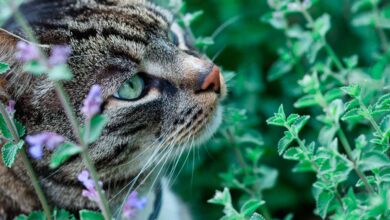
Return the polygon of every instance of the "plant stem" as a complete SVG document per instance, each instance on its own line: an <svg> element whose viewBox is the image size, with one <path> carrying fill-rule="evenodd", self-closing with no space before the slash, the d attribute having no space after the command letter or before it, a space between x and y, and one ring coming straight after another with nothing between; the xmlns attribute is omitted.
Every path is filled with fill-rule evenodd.
<svg viewBox="0 0 390 220"><path fill-rule="evenodd" d="M20 152L22 162L27 171L28 176L31 180L33 187L37 195L43 209L48 220L51 220L51 211L44 193L40 185L39 180L28 157L26 153L25 148L23 148ZM13 136L14 142L19 143L20 139L17 131L16 126L11 118L10 118L8 113L3 103L0 103L0 111L7 125L7 127Z"/></svg>
<svg viewBox="0 0 390 220"><path fill-rule="evenodd" d="M82 149L81 155L86 166L89 171L94 182L102 205L101 209L106 220L111 220L112 218L107 199L104 195L102 188L99 183L99 178L93 162L88 154L88 146L85 142L81 135L77 118L75 114L68 98L61 83L57 81L58 82L54 82L57 95L59 98L64 109L66 115L71 124L74 135L76 138ZM89 137L90 120L88 118L86 125L86 132Z"/></svg>
<svg viewBox="0 0 390 220"><path fill-rule="evenodd" d="M305 159L310 162L313 167L314 168L318 178L322 179L322 181L329 184L333 184L330 180L326 179L323 175L320 175L321 171L320 172L320 167L305 153L304 153ZM287 128L290 133L294 135L294 139L297 141L299 146L302 150L304 152L308 152L307 148L303 140L302 141L297 133L295 136L290 126L286 124L285 127ZM336 184L333 188L335 194L338 201L343 208L344 208L344 204L341 198L342 198L338 191Z"/></svg>
<svg viewBox="0 0 390 220"><path fill-rule="evenodd" d="M367 117L366 118L372 125L378 134L379 134L383 139L384 135L381 129L380 128L380 127L376 122L370 113L370 112L367 107L364 103L361 97L358 98L358 99L360 106L364 111L365 112Z"/></svg>
<svg viewBox="0 0 390 220"><path fill-rule="evenodd" d="M381 26L380 28L379 20L380 22L380 17L378 5L372 1L371 0L372 4L372 10L374 15L375 23L375 27L378 33L381 44L382 50L385 52L387 52L389 45L386 35L383 28Z"/></svg>
<svg viewBox="0 0 390 220"><path fill-rule="evenodd" d="M367 191L370 193L374 193L374 191L372 187L369 183L363 172L360 171L357 166L356 162L353 158L352 151L351 147L347 139L345 134L341 128L339 126L337 133L342 144L346 152L348 157L351 161L353 165L353 167L356 173L363 182Z"/></svg>
<svg viewBox="0 0 390 220"><path fill-rule="evenodd" d="M75 115L73 111L68 98L60 82L55 82L55 89L64 109L68 119L69 119L74 134L82 148L83 149L81 154L83 158L83 160L91 174L98 192L100 201L102 202L102 211L104 216L106 220L111 220L111 213L109 209L108 202L106 198L103 193L101 186L99 184L98 175L94 166L87 152L88 147L84 142L80 134L79 124L78 123ZM21 14L16 6L13 2L7 1L8 5L14 12L15 17L17 21L21 26L24 31L32 42L37 44L38 42L31 28L27 22ZM47 58L41 50L39 50L42 58L47 59Z"/></svg>
<svg viewBox="0 0 390 220"><path fill-rule="evenodd" d="M334 51L333 49L328 43L325 37L321 35L320 36L320 40L323 44L326 51L331 58L334 64L335 64L339 71L343 71L344 69L344 67L341 61ZM301 10L302 15L303 15L308 23L309 26L313 31L314 27L314 21L312 17L308 12L307 10Z"/></svg>

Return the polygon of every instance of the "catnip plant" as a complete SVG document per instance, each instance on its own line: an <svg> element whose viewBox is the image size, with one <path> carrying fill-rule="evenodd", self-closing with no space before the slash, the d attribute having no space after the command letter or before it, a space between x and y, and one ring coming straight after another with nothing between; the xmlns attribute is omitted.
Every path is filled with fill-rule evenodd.
<svg viewBox="0 0 390 220"><path fill-rule="evenodd" d="M371 66L359 65L359 58L356 54L349 57L341 58L335 53L332 47L327 41L326 36L331 27L331 16L325 13L317 18L312 17L309 10L317 1L284 1L270 0L269 5L273 10L262 19L286 34L287 42L286 48L280 50L281 57L270 70L269 79L275 80L288 73L294 72L302 75L302 79L297 83L302 87L303 95L294 104L294 108L308 108L313 109L313 115L286 114L282 105L274 116L267 120L267 124L285 128L285 133L278 143L278 152L284 159L298 161L297 165L293 168L293 172L316 172L317 180L313 184L313 194L317 205L315 213L324 219L388 219L390 215L389 173L390 163L389 157L390 115L389 73L386 67L389 55L389 50L383 28L385 21L380 11L380 1L357 1L352 8L352 12L359 12L356 19L352 21L354 25L371 25L377 29L379 42L378 55L372 59ZM318 139L310 140L303 138L302 130L308 122L315 119L322 124L322 128L317 131ZM304 25L288 20L293 16L301 15L305 21ZM362 8L371 8L371 12L364 12L364 18L360 12ZM317 108L321 109L323 113L318 113Z"/></svg>

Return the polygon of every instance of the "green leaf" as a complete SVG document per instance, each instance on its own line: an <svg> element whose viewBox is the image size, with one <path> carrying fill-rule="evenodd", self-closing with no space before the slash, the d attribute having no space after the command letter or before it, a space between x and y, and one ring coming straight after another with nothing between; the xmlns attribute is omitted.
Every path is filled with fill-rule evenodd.
<svg viewBox="0 0 390 220"><path fill-rule="evenodd" d="M292 70L293 66L294 65L289 62L284 61L286 60L280 59L272 65L267 75L267 79L270 81L272 81L276 80L280 78Z"/></svg>
<svg viewBox="0 0 390 220"><path fill-rule="evenodd" d="M371 185L374 185L376 181L375 177L373 176L367 176L366 178L368 183ZM365 184L360 178L356 184L356 187L364 187L365 185Z"/></svg>
<svg viewBox="0 0 390 220"><path fill-rule="evenodd" d="M342 91L354 98L358 98L361 94L361 90L360 86L359 86L355 84L351 85L344 87L341 88Z"/></svg>
<svg viewBox="0 0 390 220"><path fill-rule="evenodd" d="M278 145L278 151L279 155L282 155L286 149L287 149L290 144L294 139L293 135L288 131L287 132L286 130L285 135L282 139L279 140Z"/></svg>
<svg viewBox="0 0 390 220"><path fill-rule="evenodd" d="M34 211L30 213L28 217L28 220L45 220L47 219L45 213L41 211Z"/></svg>
<svg viewBox="0 0 390 220"><path fill-rule="evenodd" d="M59 210L54 210L54 219L59 220L76 220L73 215L71 215L68 211L61 209Z"/></svg>
<svg viewBox="0 0 390 220"><path fill-rule="evenodd" d="M249 220L265 220L265 218L259 214L258 213L254 213Z"/></svg>
<svg viewBox="0 0 390 220"><path fill-rule="evenodd" d="M334 122L338 122L340 118L340 117L344 112L344 106L342 100L338 99L337 99L330 103L330 104L328 108L328 113L329 111L330 116Z"/></svg>
<svg viewBox="0 0 390 220"><path fill-rule="evenodd" d="M311 162L306 160L302 160L304 161L300 161L293 169L293 172L305 172L314 171L314 170L313 166Z"/></svg>
<svg viewBox="0 0 390 220"><path fill-rule="evenodd" d="M81 152L82 149L78 146L73 143L67 142L65 142L57 148L54 152L51 157L50 166L52 169L56 168L59 166L71 157Z"/></svg>
<svg viewBox="0 0 390 220"><path fill-rule="evenodd" d="M24 145L24 141L20 141L19 143L15 144L14 144L11 142L6 143L2 148L2 158L5 165L10 168L13 164L20 149L22 149L23 145Z"/></svg>
<svg viewBox="0 0 390 220"><path fill-rule="evenodd" d="M20 215L13 219L16 220L28 220L28 216L27 216L23 214L24 215Z"/></svg>
<svg viewBox="0 0 390 220"><path fill-rule="evenodd" d="M333 101L338 98L341 98L343 96L343 92L338 88L334 88L336 89L333 89L327 92L324 96L325 100L329 103Z"/></svg>
<svg viewBox="0 0 390 220"><path fill-rule="evenodd" d="M10 68L8 64L1 62L0 63L0 74L3 74L10 70Z"/></svg>
<svg viewBox="0 0 390 220"><path fill-rule="evenodd" d="M100 136L107 122L107 118L103 115L97 115L93 117L90 122L90 130L88 139L88 141L86 136L85 138L85 126L82 130L82 135L84 139L84 141L90 144L96 141Z"/></svg>
<svg viewBox="0 0 390 220"><path fill-rule="evenodd" d="M287 120L287 124L290 125L295 122L298 118L299 118L301 117L297 114L292 114L288 116Z"/></svg>
<svg viewBox="0 0 390 220"><path fill-rule="evenodd" d="M73 76L70 69L68 65L64 64L62 65L60 65L56 66L49 71L48 76L49 79L54 81L67 80L71 80Z"/></svg>
<svg viewBox="0 0 390 220"><path fill-rule="evenodd" d="M303 152L301 148L297 147L292 147L288 149L287 149L285 153L283 154L283 158L289 160L303 160L305 157Z"/></svg>
<svg viewBox="0 0 390 220"><path fill-rule="evenodd" d="M316 202L317 202L316 213L322 217L324 220L327 215L329 206L335 197L333 193L326 191L322 191L319 195Z"/></svg>
<svg viewBox="0 0 390 220"><path fill-rule="evenodd" d="M297 135L305 125L308 121L310 118L310 116L302 116L300 117L293 123L291 127L293 133Z"/></svg>
<svg viewBox="0 0 390 220"><path fill-rule="evenodd" d="M376 168L380 168L386 166L390 164L390 160L389 159L386 155L379 151L372 151L363 154L361 159L359 162L359 167L364 171L371 170Z"/></svg>
<svg viewBox="0 0 390 220"><path fill-rule="evenodd" d="M13 137L7 126L7 125L2 115L0 115L0 127L1 135L7 139L12 140L13 140Z"/></svg>
<svg viewBox="0 0 390 220"><path fill-rule="evenodd" d="M364 118L364 116L363 116L361 111L360 108L356 108L352 109L348 111L342 116L341 120L344 121L351 121L358 122L363 120Z"/></svg>
<svg viewBox="0 0 390 220"><path fill-rule="evenodd" d="M14 118L14 122L18 133L18 135L21 139L25 134L25 129L24 125L15 119Z"/></svg>
<svg viewBox="0 0 390 220"><path fill-rule="evenodd" d="M80 216L80 220L104 220L104 218L102 214L98 212L87 210L82 210L79 212Z"/></svg>
<svg viewBox="0 0 390 220"><path fill-rule="evenodd" d="M330 16L328 14L324 14L315 21L314 26L314 31L320 35L320 36L325 37L325 36L330 29Z"/></svg>
<svg viewBox="0 0 390 220"><path fill-rule="evenodd" d="M223 191L223 192L217 190L213 198L208 200L209 203L221 205L231 204L231 196L228 188L225 187Z"/></svg>
<svg viewBox="0 0 390 220"><path fill-rule="evenodd" d="M249 216L253 214L258 208L264 204L265 204L265 201L255 199L251 199L247 201L246 201L242 207L241 206L240 213L243 214L245 215L243 216Z"/></svg>
<svg viewBox="0 0 390 220"><path fill-rule="evenodd" d="M47 66L42 64L38 61L31 61L24 64L23 69L24 71L32 74L38 76L44 73L48 72L48 70Z"/></svg>
<svg viewBox="0 0 390 220"><path fill-rule="evenodd" d="M353 56L345 58L343 60L346 65L349 69L351 69L355 68L358 64L358 57L357 55L353 55Z"/></svg>
<svg viewBox="0 0 390 220"><path fill-rule="evenodd" d="M382 120L381 119L380 126L381 130L386 133L390 131L390 115L385 116Z"/></svg>
<svg viewBox="0 0 390 220"><path fill-rule="evenodd" d="M315 95L307 95L305 96L304 96L299 99L294 103L294 107L297 108L302 108L306 107L315 106L319 105L319 103L316 99Z"/></svg>

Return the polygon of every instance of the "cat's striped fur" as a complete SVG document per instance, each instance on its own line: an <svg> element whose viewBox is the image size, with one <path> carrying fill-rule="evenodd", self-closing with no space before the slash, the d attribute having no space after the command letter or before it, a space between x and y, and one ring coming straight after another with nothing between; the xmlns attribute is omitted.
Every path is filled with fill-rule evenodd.
<svg viewBox="0 0 390 220"><path fill-rule="evenodd" d="M204 89L200 82L208 79L208 74L216 68L213 63L196 51L191 45L191 35L181 30L169 12L150 3L138 0L33 0L21 6L22 13L27 19L42 45L67 44L72 47L72 55L68 62L75 76L73 80L65 83L65 89L76 109L80 109L82 101L92 84L100 84L103 90L104 104L101 111L109 118L109 122L99 140L89 148L89 152L98 170L113 209L118 207L129 189L147 192L162 172L161 168L171 159L182 153L185 148L199 143L205 140L214 132L220 121L220 111L218 101L225 93L225 86L222 77L218 79L218 89L213 85ZM17 38L0 30L0 58L13 64L10 72L0 78L1 94L3 99L16 99L17 118L25 124L29 134L48 130L55 131L73 140L72 133L60 104L56 97L52 83L43 77L35 78L21 72L18 64L12 57ZM81 196L82 185L78 182L76 177L84 167L80 157L74 157L58 170L51 170L48 166L49 157L47 153L42 161L34 161L34 166L40 178L46 194L52 205L74 211L84 208L96 209L96 205ZM0 216L12 216L16 214L29 212L40 207L19 159L11 170L0 165ZM131 102L121 101L111 97L119 87L135 74L140 74L146 82L147 90L141 99ZM21 37L25 36L15 21L11 20L3 27L8 31ZM167 35L172 29L177 36L178 42L172 42ZM79 121L84 120L78 110Z"/></svg>

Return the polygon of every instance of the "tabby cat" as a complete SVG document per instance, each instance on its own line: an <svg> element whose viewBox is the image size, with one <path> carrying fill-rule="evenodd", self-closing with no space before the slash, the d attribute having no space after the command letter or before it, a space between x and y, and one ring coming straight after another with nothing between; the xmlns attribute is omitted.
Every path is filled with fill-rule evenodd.
<svg viewBox="0 0 390 220"><path fill-rule="evenodd" d="M208 140L221 122L221 108L217 105L226 93L226 86L217 66L204 56L198 53L192 44L192 35L177 24L171 13L151 3L139 0L32 0L22 5L20 9L35 33L44 51L48 51L51 45L71 45L72 54L68 61L75 78L64 83L64 87L77 111L78 119L82 121L83 117L79 110L85 97L92 85L101 84L104 101L101 111L110 119L99 140L89 148L89 153L97 168L112 209L116 211L131 188L149 197L148 207L138 218L147 220L154 208L153 201L157 201L156 186L162 187L162 210L152 219L188 219L189 215L185 208L169 190L166 184L158 184L162 168L169 159L177 158L184 150ZM53 84L43 76L35 77L22 72L21 65L14 58L16 42L26 38L20 26L13 20L9 20L0 31L0 59L12 65L11 69L7 74L0 76L0 94L2 101L16 100L16 118L24 123L29 134L45 131L54 131L74 141L69 124L54 91ZM75 212L81 209L97 209L96 205L80 195L83 187L76 176L85 168L80 157L74 157L57 170L52 170L48 167L50 155L46 152L42 160L33 160L33 164L52 207L59 207ZM40 205L22 165L18 159L12 169L7 169L0 163L0 219L9 219L18 214L40 209Z"/></svg>

